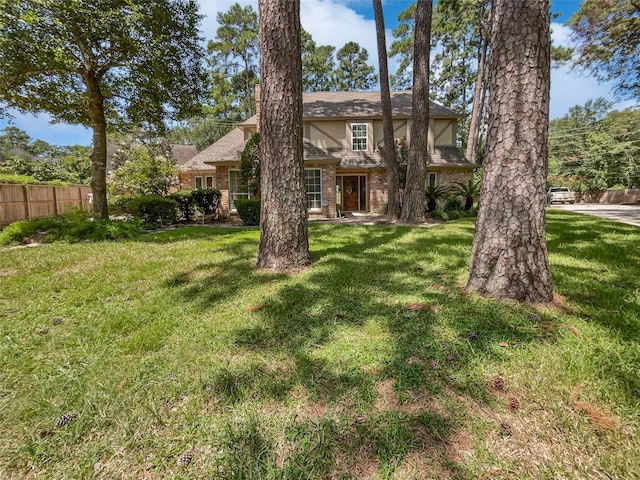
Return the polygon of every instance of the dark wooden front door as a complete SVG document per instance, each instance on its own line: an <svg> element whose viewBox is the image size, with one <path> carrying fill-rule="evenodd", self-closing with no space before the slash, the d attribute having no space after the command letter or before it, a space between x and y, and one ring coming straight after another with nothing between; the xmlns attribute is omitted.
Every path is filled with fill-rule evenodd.
<svg viewBox="0 0 640 480"><path fill-rule="evenodd" d="M359 180L358 176L343 176L343 207L345 211L355 211L359 210L359 203L358 198L359 192L358 183L359 185L358 179Z"/></svg>

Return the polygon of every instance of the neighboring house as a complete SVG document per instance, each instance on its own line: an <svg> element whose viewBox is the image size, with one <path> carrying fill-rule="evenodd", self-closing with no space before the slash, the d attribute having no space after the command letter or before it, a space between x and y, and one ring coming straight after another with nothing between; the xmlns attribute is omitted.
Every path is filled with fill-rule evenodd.
<svg viewBox="0 0 640 480"><path fill-rule="evenodd" d="M6 155L0 152L0 162L4 162L7 158L14 157L19 157L28 160L32 160L37 158L35 157L20 147L13 147L7 151Z"/></svg>
<svg viewBox="0 0 640 480"><path fill-rule="evenodd" d="M386 206L388 192L384 162L379 150L383 145L380 92L314 92L303 94L304 176L309 215L333 218L344 212L382 212ZM220 190L222 195L219 211L221 218L236 213L232 202L237 198L249 197L247 186L241 183L238 169L241 153L248 138L257 131L259 109L257 114L242 123L238 127L198 154L180 169L181 183L185 189L212 185ZM456 182L465 182L471 178L477 165L468 161L456 146L457 121L462 116L430 101L429 140L429 152L427 161L427 183L433 185L446 185ZM395 139L405 138L410 143L412 91L391 92Z"/></svg>

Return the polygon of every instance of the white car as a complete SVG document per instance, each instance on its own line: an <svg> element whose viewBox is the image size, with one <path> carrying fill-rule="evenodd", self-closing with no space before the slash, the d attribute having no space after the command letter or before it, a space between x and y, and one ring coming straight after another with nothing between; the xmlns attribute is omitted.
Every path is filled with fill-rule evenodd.
<svg viewBox="0 0 640 480"><path fill-rule="evenodd" d="M547 204L551 205L555 202L566 203L575 204L575 193L571 191L568 187L551 187L547 192Z"/></svg>

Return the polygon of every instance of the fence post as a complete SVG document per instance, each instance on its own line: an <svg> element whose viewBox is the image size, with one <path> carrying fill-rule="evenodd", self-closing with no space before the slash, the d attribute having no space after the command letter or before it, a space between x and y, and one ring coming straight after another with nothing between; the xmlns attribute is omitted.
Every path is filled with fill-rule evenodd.
<svg viewBox="0 0 640 480"><path fill-rule="evenodd" d="M54 215L58 217L59 213L58 203L56 186L52 186L53 190L54 211Z"/></svg>
<svg viewBox="0 0 640 480"><path fill-rule="evenodd" d="M28 188L28 185L24 185L23 188L24 198L26 209L26 213L27 219L31 219L31 207Z"/></svg>

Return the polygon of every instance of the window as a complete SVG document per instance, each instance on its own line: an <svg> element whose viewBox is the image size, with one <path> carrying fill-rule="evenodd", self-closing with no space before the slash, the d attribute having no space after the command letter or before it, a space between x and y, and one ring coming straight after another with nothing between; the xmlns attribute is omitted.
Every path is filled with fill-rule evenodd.
<svg viewBox="0 0 640 480"><path fill-rule="evenodd" d="M230 206L231 210L235 210L234 201L239 198L249 198L248 188L247 184L243 184L240 178L240 174L239 170L229 170L229 196Z"/></svg>
<svg viewBox="0 0 640 480"><path fill-rule="evenodd" d="M437 174L435 173L428 173L427 182L427 187L436 187L438 183L437 180Z"/></svg>
<svg viewBox="0 0 640 480"><path fill-rule="evenodd" d="M367 151L367 124L351 124L352 142L352 151Z"/></svg>
<svg viewBox="0 0 640 480"><path fill-rule="evenodd" d="M305 189L307 201L307 209L321 209L321 194L322 190L321 181L321 169L305 169L304 172Z"/></svg>
<svg viewBox="0 0 640 480"><path fill-rule="evenodd" d="M213 180L213 176L206 176L205 181L205 188L210 189L210 188L214 188Z"/></svg>
<svg viewBox="0 0 640 480"><path fill-rule="evenodd" d="M195 176L194 179L194 189L202 189L202 177L200 176Z"/></svg>

